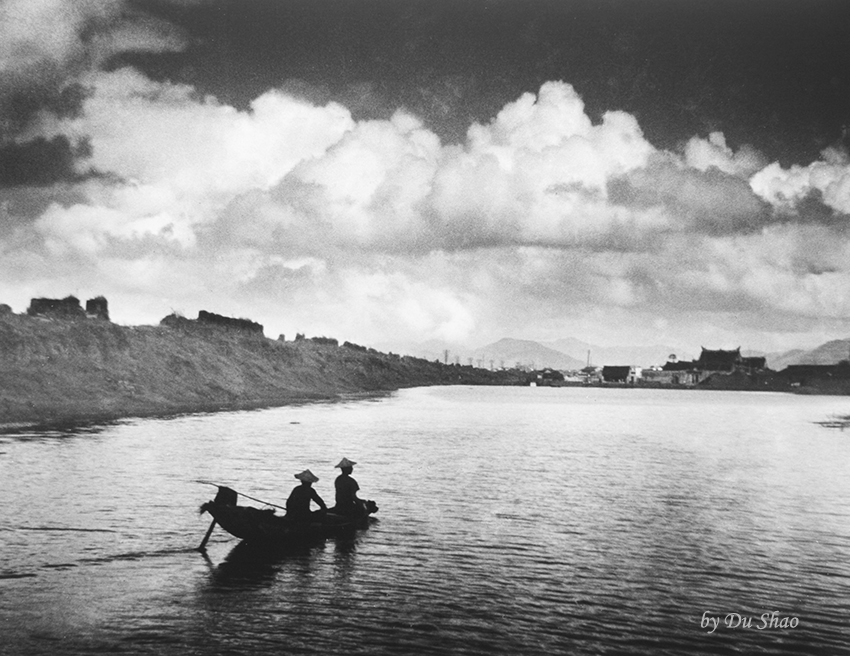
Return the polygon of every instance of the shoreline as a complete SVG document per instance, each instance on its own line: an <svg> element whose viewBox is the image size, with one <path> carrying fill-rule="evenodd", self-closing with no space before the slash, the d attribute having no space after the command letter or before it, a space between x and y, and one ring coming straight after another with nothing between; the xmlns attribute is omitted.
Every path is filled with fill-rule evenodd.
<svg viewBox="0 0 850 656"><path fill-rule="evenodd" d="M211 414L223 412L249 411L303 404L341 401L351 396L379 396L385 393L342 394L315 394L294 395L287 399L248 401L236 402L228 404L211 404L168 408L154 407L126 412L59 413L52 416L4 422L0 422L0 435L21 431L32 431L71 430L88 427L113 424L128 420L141 419L165 419L200 414Z"/></svg>
<svg viewBox="0 0 850 656"><path fill-rule="evenodd" d="M18 432L69 431L81 430L98 426L105 426L137 419L171 419L184 416L258 410L310 404L343 402L347 400L356 400L388 397L407 386L391 389L330 393L313 392L288 395L272 399L247 400L225 403L188 404L183 406L137 408L127 412L112 411L108 412L80 412L54 413L49 416L35 417L0 422L0 435ZM538 385L538 387L656 390L707 391L718 392L722 391L837 396L842 395L826 392L797 391L784 389L724 389L716 387L688 387L672 385L653 385L562 383L551 385ZM850 415L841 415L819 423L830 427L850 427ZM426 388L442 385L421 385ZM519 386L511 383L502 386Z"/></svg>

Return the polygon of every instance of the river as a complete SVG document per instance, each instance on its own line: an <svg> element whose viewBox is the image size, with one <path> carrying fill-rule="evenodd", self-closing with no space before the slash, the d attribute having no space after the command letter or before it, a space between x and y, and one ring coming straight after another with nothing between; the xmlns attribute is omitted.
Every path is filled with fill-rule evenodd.
<svg viewBox="0 0 850 656"><path fill-rule="evenodd" d="M73 430L0 434L0 652L11 654L613 654L848 654L850 646L850 434L814 423L850 411L847 398L715 391L571 388L446 387L409 389L387 396L250 411L125 421ZM195 550L210 523L197 507L216 493L208 482L225 483L244 494L282 505L300 470L309 468L321 478L315 489L331 504L335 463L344 455L354 461L362 496L379 502L378 521L355 536L272 557L258 557L216 528L205 557Z"/></svg>

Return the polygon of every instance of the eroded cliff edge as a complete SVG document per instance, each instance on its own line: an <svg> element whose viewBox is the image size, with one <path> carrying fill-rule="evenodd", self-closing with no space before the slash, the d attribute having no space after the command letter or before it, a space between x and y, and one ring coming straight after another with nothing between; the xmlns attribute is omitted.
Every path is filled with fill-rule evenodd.
<svg viewBox="0 0 850 656"><path fill-rule="evenodd" d="M108 321L56 319L6 313L0 317L0 425L70 423L126 417L279 405L301 400L332 398L347 394L386 391L415 386L455 384L522 384L522 374L443 364L412 357L381 353L358 345L338 345L330 339L272 340L258 334L182 320L171 325L122 327Z"/></svg>

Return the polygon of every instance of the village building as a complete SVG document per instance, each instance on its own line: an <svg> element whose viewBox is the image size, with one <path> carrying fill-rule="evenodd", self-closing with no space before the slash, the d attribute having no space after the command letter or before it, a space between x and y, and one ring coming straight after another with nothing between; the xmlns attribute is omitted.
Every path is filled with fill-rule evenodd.
<svg viewBox="0 0 850 656"><path fill-rule="evenodd" d="M535 372L531 372L529 375L529 384L533 386L558 386L564 383L565 377L562 372L548 368L543 370Z"/></svg>
<svg viewBox="0 0 850 656"><path fill-rule="evenodd" d="M653 367L648 369L643 369L641 379L643 383L648 385L671 386L692 386L696 385L699 379L698 372L691 370L690 367L679 369L675 369L663 367Z"/></svg>
<svg viewBox="0 0 850 656"><path fill-rule="evenodd" d="M586 384L599 384L603 382L602 372L602 368L594 365L588 365L581 369L579 373L579 378Z"/></svg>
<svg viewBox="0 0 850 656"><path fill-rule="evenodd" d="M602 380L606 383L611 383L628 384L635 385L642 377L642 368L632 366L625 365L621 366L602 366Z"/></svg>
<svg viewBox="0 0 850 656"><path fill-rule="evenodd" d="M702 347L699 359L691 361L680 361L673 356L662 368L663 373L653 376L653 380L660 382L669 380L669 384L675 385L696 386L712 376L737 374L750 375L764 371L766 364L766 357L746 357L741 355L739 347L733 350L713 350Z"/></svg>

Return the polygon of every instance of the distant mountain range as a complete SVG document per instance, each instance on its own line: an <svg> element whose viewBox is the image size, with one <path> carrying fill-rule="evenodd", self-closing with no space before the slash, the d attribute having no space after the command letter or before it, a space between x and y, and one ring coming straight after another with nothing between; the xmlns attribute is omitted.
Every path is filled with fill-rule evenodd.
<svg viewBox="0 0 850 656"><path fill-rule="evenodd" d="M797 364L835 364L843 360L850 360L850 338L841 340L832 340L808 351L798 349L776 354L766 354L769 368L779 371L790 365Z"/></svg>
<svg viewBox="0 0 850 656"><path fill-rule="evenodd" d="M578 370L590 363L597 366L612 365L628 365L644 367L664 364L672 354L680 360L690 360L699 356L699 349L685 349L662 345L601 347L573 338L565 338L549 342L505 338L477 349L463 348L435 340L408 347L385 347L380 349L413 355L427 359L476 365L487 369L519 366L537 369L549 368L561 370ZM770 353L743 351L744 355L766 357L768 368L779 371L792 364L834 364L842 360L850 359L850 338L842 340L833 340L811 350L796 349L784 352Z"/></svg>
<svg viewBox="0 0 850 656"><path fill-rule="evenodd" d="M482 360L485 367L490 369L490 362L495 368L519 366L525 366L533 369L548 368L563 370L570 370L579 369L585 366L585 362L557 349L533 341L504 338L497 342L474 350L470 355L475 361Z"/></svg>

